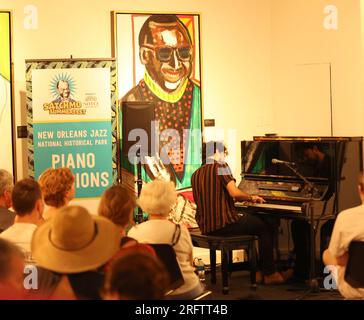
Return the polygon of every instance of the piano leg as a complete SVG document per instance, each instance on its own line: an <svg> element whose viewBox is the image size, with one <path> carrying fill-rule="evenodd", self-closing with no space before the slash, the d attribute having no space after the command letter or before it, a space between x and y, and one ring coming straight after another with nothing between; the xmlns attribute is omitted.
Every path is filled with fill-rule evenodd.
<svg viewBox="0 0 364 320"><path fill-rule="evenodd" d="M250 272L251 288L252 290L256 290L257 288L256 277L256 273L258 270L257 252L255 244L255 242L252 242L248 250L248 254L250 261Z"/></svg>
<svg viewBox="0 0 364 320"><path fill-rule="evenodd" d="M228 263L229 277L231 277L232 269L233 271L233 251L229 251L228 254Z"/></svg>
<svg viewBox="0 0 364 320"><path fill-rule="evenodd" d="M228 256L228 252L226 249L222 249L224 250L221 250L221 256L222 264L221 262L222 274L223 292L223 294L227 294L229 293L228 278L228 273L229 267L228 269L229 263Z"/></svg>
<svg viewBox="0 0 364 320"><path fill-rule="evenodd" d="M210 249L210 261L211 275L211 279L210 277L211 284L216 284L216 251L212 249Z"/></svg>

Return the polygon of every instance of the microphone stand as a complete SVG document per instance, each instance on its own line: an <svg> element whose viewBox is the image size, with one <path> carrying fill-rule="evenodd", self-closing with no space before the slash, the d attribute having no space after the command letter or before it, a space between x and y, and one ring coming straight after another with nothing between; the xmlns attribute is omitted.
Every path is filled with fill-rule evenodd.
<svg viewBox="0 0 364 320"><path fill-rule="evenodd" d="M142 188L143 183L142 178L142 163L141 150L141 146L139 146L137 153L136 151L137 169L137 189L138 197L140 196ZM138 221L135 221L139 224L143 222L143 212L139 205L136 219Z"/></svg>
<svg viewBox="0 0 364 320"><path fill-rule="evenodd" d="M309 181L306 177L302 175L296 167L296 164L289 164L285 162L283 163L291 170L300 178L305 182L305 186L309 187L308 188L308 191L312 194L316 189L313 183Z"/></svg>

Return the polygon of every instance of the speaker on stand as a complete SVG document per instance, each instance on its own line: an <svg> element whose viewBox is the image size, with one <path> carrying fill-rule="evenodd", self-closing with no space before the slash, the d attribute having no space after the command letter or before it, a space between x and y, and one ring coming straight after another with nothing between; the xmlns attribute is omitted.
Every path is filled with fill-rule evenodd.
<svg viewBox="0 0 364 320"><path fill-rule="evenodd" d="M122 103L122 149L121 151L123 155L132 166L137 165L137 191L139 197L141 192L143 183L142 178L142 165L145 161L145 157L150 156L154 156L155 151L152 145L154 132L153 127L155 116L154 104L150 102L134 101L126 101ZM136 223L141 223L143 220L143 213L140 207L136 217Z"/></svg>

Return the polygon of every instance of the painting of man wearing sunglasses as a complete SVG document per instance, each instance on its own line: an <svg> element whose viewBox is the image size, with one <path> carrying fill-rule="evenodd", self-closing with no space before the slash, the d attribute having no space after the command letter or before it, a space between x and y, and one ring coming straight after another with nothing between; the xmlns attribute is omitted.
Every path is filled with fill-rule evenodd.
<svg viewBox="0 0 364 320"><path fill-rule="evenodd" d="M192 39L189 29L177 15L163 14L159 15L155 14L149 16L143 24L138 35L139 57L141 63L144 67L144 75L137 85L135 86L122 97L122 101L145 101L152 102L155 107L155 118L159 125L159 141L160 157L169 169L172 180L176 182L177 190L191 186L190 180L193 172L201 165L201 109L201 99L199 81L195 81L193 76L196 70L195 65L196 43Z"/></svg>

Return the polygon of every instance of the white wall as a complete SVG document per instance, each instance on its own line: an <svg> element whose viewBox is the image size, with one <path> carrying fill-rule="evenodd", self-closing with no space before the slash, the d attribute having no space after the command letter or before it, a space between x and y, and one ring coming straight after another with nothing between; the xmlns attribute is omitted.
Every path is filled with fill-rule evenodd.
<svg viewBox="0 0 364 320"><path fill-rule="evenodd" d="M223 2L219 0L194 0L176 1L158 0L154 1L146 0L133 1L107 0L72 1L68 0L57 1L49 0L2 0L0 7L13 9L14 19L13 23L14 31L13 35L14 55L16 125L26 124L25 87L25 59L44 58L68 58L71 54L75 58L111 57L111 34L110 11L114 10L125 11L180 12L201 12L202 74L202 88L204 117L216 119L216 126L222 129L225 135L232 129L234 141L230 138L229 144L232 163L235 175L240 174L240 140L270 131L273 125L273 113L271 108L270 33L270 0L227 0ZM27 175L27 153L26 140L17 139L17 166L20 179ZM38 28L34 30L25 29L23 25L25 16L23 7L31 3L38 9Z"/></svg>
<svg viewBox="0 0 364 320"><path fill-rule="evenodd" d="M333 121L333 134L339 136L364 135L364 117L362 79L362 42L360 8L360 0L334 0L330 1L322 0L273 0L272 5L272 104L275 114L275 122L278 133L288 135L330 135L330 83L328 63L332 65L332 99ZM330 30L324 28L324 20L331 14L323 12L327 5L333 5L337 8L338 28Z"/></svg>

